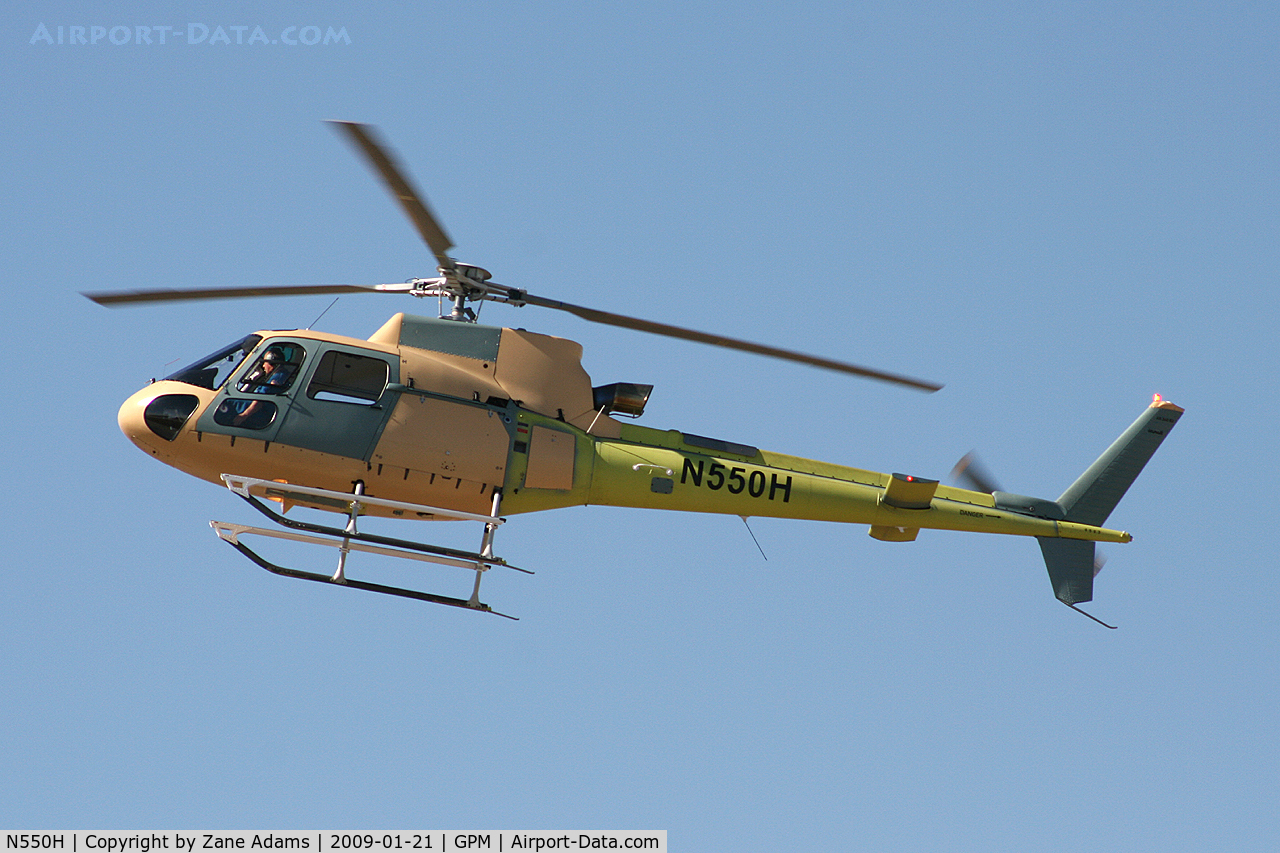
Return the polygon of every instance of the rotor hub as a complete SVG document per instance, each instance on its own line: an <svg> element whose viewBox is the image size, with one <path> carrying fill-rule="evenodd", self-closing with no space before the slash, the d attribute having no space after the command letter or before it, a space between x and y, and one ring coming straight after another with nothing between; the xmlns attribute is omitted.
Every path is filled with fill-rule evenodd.
<svg viewBox="0 0 1280 853"><path fill-rule="evenodd" d="M488 281L492 278L492 274L487 270L481 267L464 263L455 263L455 268L457 272L461 277L482 283Z"/></svg>

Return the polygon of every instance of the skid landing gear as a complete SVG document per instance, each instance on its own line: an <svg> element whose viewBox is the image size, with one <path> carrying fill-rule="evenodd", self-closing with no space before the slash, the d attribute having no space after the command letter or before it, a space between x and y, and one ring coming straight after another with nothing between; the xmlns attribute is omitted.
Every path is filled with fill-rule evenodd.
<svg viewBox="0 0 1280 853"><path fill-rule="evenodd" d="M223 479L228 488L285 530L278 530L214 521L209 523L217 535L260 567L275 574L489 613L513 620L517 618L494 610L479 599L480 583L485 572L496 566L532 574L526 570L511 566L493 553L494 532L505 520L498 516L501 500L501 490L494 490L491 514L487 516L365 496L362 482L357 482L350 493L313 488L224 474ZM346 577L347 557L351 552L370 553L467 569L475 572L475 583L469 600L357 580ZM478 521L484 525L480 549L473 552L358 532L357 520L364 507L378 506L436 518ZM268 561L240 540L248 535L333 547L338 550L338 564L334 573L329 575L284 567ZM329 527L286 518L263 504L259 496L345 507L349 520L344 528Z"/></svg>

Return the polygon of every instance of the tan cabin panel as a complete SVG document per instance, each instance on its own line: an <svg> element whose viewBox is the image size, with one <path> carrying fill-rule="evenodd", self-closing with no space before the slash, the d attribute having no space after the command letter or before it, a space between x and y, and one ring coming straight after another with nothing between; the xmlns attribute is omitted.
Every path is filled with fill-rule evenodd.
<svg viewBox="0 0 1280 853"><path fill-rule="evenodd" d="M575 439L572 434L540 426L532 426L525 483L526 488L571 490L573 486Z"/></svg>
<svg viewBox="0 0 1280 853"><path fill-rule="evenodd" d="M501 484L504 479L510 439L500 414L483 408L405 393L401 397L373 453L372 462L489 484Z"/></svg>
<svg viewBox="0 0 1280 853"><path fill-rule="evenodd" d="M496 375L496 379L509 398L520 401L525 408L552 417L574 418L592 409L592 394L591 379L581 365L582 346L574 341L505 327L502 331Z"/></svg>
<svg viewBox="0 0 1280 853"><path fill-rule="evenodd" d="M399 313L391 317L368 341L399 352L401 360L401 383L441 394L467 399L479 398L485 400L492 396L506 396L495 378L498 329L483 329ZM473 333L491 341L492 350L485 354L483 342L468 349L466 338L459 336L458 332ZM436 342L432 341L443 329L453 333Z"/></svg>
<svg viewBox="0 0 1280 853"><path fill-rule="evenodd" d="M462 399L486 401L491 397L506 397L505 393L493 377L493 364L488 365L468 359L404 347L400 349L401 369L401 383L408 385L411 379L413 387Z"/></svg>

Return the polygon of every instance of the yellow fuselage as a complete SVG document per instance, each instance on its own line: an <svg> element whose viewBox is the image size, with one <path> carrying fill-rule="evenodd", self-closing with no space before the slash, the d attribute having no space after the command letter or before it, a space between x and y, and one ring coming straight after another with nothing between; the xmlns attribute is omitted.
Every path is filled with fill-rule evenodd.
<svg viewBox="0 0 1280 853"><path fill-rule="evenodd" d="M921 528L1117 542L1129 541L1128 533L998 508L994 495L759 450L745 445L620 422L596 401L576 343L520 330L489 328L397 315L367 341L308 331L260 332L224 361L239 362L219 381L208 380L213 362L200 363L135 393L119 410L120 427L135 444L161 461L216 484L227 474L348 493L359 483L369 496L468 513L490 513L497 492L503 515L590 504L870 524L872 537L909 542ZM261 369L270 350L280 354L292 379L272 387ZM345 507L301 498L284 502L346 513ZM367 508L366 513L431 519L433 514Z"/></svg>
<svg viewBox="0 0 1280 853"><path fill-rule="evenodd" d="M188 426L172 441L163 441L148 430L140 413L159 394L179 392L205 397L201 406L210 404L216 393L161 381L137 393L121 407L120 427L139 447L161 461L217 484L224 473L347 492L360 480L368 495L464 512L485 513L491 508L494 487L502 490L501 512L510 515L578 505L601 505L868 524L879 539L906 540L921 528L1118 542L1131 540L1125 532L999 510L991 494L939 485L926 508L897 508L884 500L892 475L732 445L749 453L717 452L689 444L685 433L622 424L617 438L598 437L563 421L523 410L514 414L510 442L501 422L505 415L463 402L438 401L446 415L451 407L464 414L466 435L438 421L419 458L403 450L403 437L383 437L367 461L236 435L205 433ZM465 458L469 438L478 442L490 426L483 465L494 472L489 482L467 477L476 462ZM410 410L424 405L418 395L404 395L398 405ZM506 447L500 459L493 455L497 441ZM341 507L310 504L316 508L345 512Z"/></svg>

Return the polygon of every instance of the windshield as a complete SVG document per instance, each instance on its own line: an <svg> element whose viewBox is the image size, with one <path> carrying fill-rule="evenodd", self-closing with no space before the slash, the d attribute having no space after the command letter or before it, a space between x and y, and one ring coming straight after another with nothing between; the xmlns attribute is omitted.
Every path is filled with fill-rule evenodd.
<svg viewBox="0 0 1280 853"><path fill-rule="evenodd" d="M163 378L213 390L219 389L229 376L240 364L261 339L259 335L252 334Z"/></svg>

